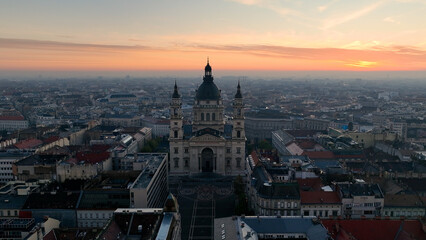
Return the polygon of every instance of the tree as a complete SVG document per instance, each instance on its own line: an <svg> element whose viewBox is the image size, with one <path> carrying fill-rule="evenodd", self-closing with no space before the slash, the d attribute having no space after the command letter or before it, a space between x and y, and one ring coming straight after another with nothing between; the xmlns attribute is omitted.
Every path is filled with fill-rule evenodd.
<svg viewBox="0 0 426 240"><path fill-rule="evenodd" d="M262 140L259 144L258 147L263 150L267 151L271 151L273 148L271 143L266 140Z"/></svg>
<svg viewBox="0 0 426 240"><path fill-rule="evenodd" d="M241 176L237 176L234 181L234 192L237 197L236 201L237 199L236 205L235 212L237 215L246 214L248 213L248 205L246 196L244 188L244 182L242 177Z"/></svg>

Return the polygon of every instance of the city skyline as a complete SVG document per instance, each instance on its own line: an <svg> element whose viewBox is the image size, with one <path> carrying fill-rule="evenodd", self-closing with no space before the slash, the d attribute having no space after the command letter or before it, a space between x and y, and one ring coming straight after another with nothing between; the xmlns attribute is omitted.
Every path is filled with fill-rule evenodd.
<svg viewBox="0 0 426 240"><path fill-rule="evenodd" d="M208 55L213 60L213 66L219 71L253 70L258 71L424 71L426 64L426 23L422 14L426 7L425 2L413 0L395 0L346 2L337 0L309 2L304 1L225 0L212 2L188 1L178 4L171 1L148 2L144 1L100 1L44 2L4 1L0 10L0 49L2 53L0 60L0 70L7 71L158 71L197 70Z"/></svg>

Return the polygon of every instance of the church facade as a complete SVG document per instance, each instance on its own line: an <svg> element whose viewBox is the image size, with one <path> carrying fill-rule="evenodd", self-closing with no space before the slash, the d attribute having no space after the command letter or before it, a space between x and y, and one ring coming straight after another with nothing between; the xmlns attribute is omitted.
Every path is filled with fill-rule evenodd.
<svg viewBox="0 0 426 240"><path fill-rule="evenodd" d="M244 129L244 110L243 100L239 82L233 103L233 115L232 124L225 124L224 117L224 107L220 91L213 80L212 69L208 61L202 83L196 92L193 108L193 120L191 125L183 125L182 102L176 83L175 84L170 107L170 160L169 164L170 170L170 175L188 175L202 173L204 172L235 176L244 174L246 169L245 158L245 143L246 139Z"/></svg>

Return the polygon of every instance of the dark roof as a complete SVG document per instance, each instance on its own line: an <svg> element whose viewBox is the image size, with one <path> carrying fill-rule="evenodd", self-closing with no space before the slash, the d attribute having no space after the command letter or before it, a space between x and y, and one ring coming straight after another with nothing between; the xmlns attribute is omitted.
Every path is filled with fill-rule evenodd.
<svg viewBox="0 0 426 240"><path fill-rule="evenodd" d="M110 97L111 98L135 98L137 97L133 94L127 93L119 93L115 94L111 94Z"/></svg>
<svg viewBox="0 0 426 240"><path fill-rule="evenodd" d="M103 191L84 191L79 204L78 209L111 209L124 208L128 208L130 204L130 198L128 189L124 191L116 190L107 190Z"/></svg>
<svg viewBox="0 0 426 240"><path fill-rule="evenodd" d="M34 193L30 194L28 198L23 207L23 209L75 209L81 192L50 192L48 193Z"/></svg>
<svg viewBox="0 0 426 240"><path fill-rule="evenodd" d="M213 81L213 77L211 77L212 80L210 81L206 81L206 77L204 77L204 81L203 82L199 87L196 94L196 100L219 100L220 98L220 92L218 88L214 82Z"/></svg>
<svg viewBox="0 0 426 240"><path fill-rule="evenodd" d="M252 175L255 179L254 184L257 191L260 196L264 198L285 199L300 199L299 191L297 183L290 183L272 182L268 174L263 166L257 166L254 170Z"/></svg>
<svg viewBox="0 0 426 240"><path fill-rule="evenodd" d="M317 224L313 222L312 218L288 218L266 217L246 217L241 219L241 221L248 225L252 229L259 234L290 233L305 233L309 239L315 240L324 239L328 239L327 231L321 224Z"/></svg>
<svg viewBox="0 0 426 240"><path fill-rule="evenodd" d="M211 74L211 67L208 62L205 68L205 75L203 78L203 82L199 87L196 94L196 100L219 100L221 96L220 97L220 92L216 85L213 81L213 77Z"/></svg>
<svg viewBox="0 0 426 240"><path fill-rule="evenodd" d="M378 184L338 184L339 187L342 194L342 198L352 198L355 196L374 196L377 198L382 198L384 197L382 192Z"/></svg>
<svg viewBox="0 0 426 240"><path fill-rule="evenodd" d="M387 207L426 207L426 205L418 195L412 194L403 194L399 195L391 194L386 194L384 198L384 206Z"/></svg>
<svg viewBox="0 0 426 240"><path fill-rule="evenodd" d="M11 195L0 195L0 209L22 209L28 197L29 196Z"/></svg>
<svg viewBox="0 0 426 240"><path fill-rule="evenodd" d="M323 186L322 182L320 178L307 178L305 179L297 179L298 184L301 191L320 191L322 186Z"/></svg>
<svg viewBox="0 0 426 240"><path fill-rule="evenodd" d="M56 164L56 162L61 160L67 157L67 155L52 155L36 154L27 157L15 163L15 165L20 166L42 165L49 165Z"/></svg>
<svg viewBox="0 0 426 240"><path fill-rule="evenodd" d="M269 109L265 109L255 112L250 112L246 113L246 117L247 116L255 118L260 118L277 119L289 119L287 114L280 112L276 110Z"/></svg>
<svg viewBox="0 0 426 240"><path fill-rule="evenodd" d="M158 213L140 213L114 213L114 220L117 224L121 231L130 235L141 235L140 239L153 239L154 237L152 234L154 229L154 232L158 231L163 215ZM138 225L143 225L142 232L138 231Z"/></svg>

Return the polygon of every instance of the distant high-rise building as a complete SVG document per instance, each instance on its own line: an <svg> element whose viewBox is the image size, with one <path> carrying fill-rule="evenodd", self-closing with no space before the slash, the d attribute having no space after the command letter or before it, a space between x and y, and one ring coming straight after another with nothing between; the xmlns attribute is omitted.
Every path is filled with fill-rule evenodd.
<svg viewBox="0 0 426 240"><path fill-rule="evenodd" d="M197 90L193 110L193 125L183 125L182 106L182 100L175 82L170 109L170 174L175 175L194 174L196 173L209 172L225 175L236 175L243 174L245 170L245 142L246 140L244 128L244 107L240 84L238 84L233 104L233 117L232 124L225 124L224 117L224 107L221 95L221 92L213 81L212 69L208 61L205 70L205 75L202 83Z"/></svg>

